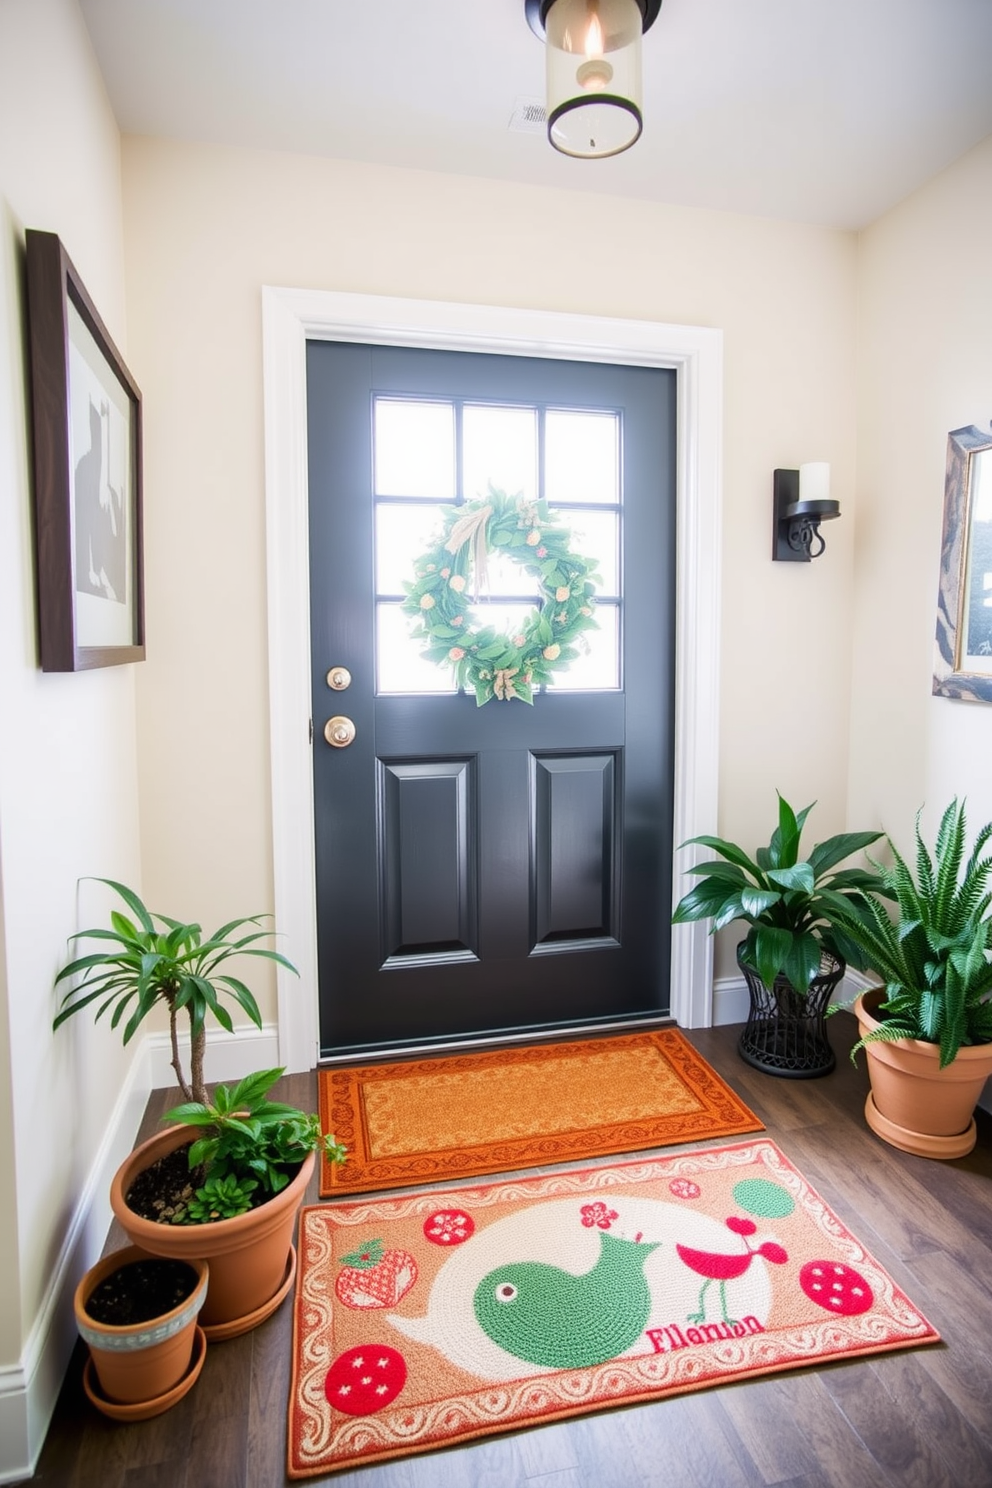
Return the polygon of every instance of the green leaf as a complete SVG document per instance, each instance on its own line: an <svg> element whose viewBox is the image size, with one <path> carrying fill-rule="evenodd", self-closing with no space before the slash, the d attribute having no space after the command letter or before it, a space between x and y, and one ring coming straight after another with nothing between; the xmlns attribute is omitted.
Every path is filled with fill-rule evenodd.
<svg viewBox="0 0 992 1488"><path fill-rule="evenodd" d="M791 931L760 925L753 928L751 941L755 967L764 985L769 989L773 987L775 979L783 970L793 947L794 938Z"/></svg>
<svg viewBox="0 0 992 1488"><path fill-rule="evenodd" d="M761 876L756 864L737 845L716 837L703 835L689 839L682 844L683 848L690 845L697 844L708 847L717 852L724 858L731 862L736 864L760 880Z"/></svg>
<svg viewBox="0 0 992 1488"><path fill-rule="evenodd" d="M752 888L748 886L741 889L739 897L741 906L745 914L756 919L781 900L781 894L775 891Z"/></svg>
<svg viewBox="0 0 992 1488"><path fill-rule="evenodd" d="M815 886L814 873L809 863L798 862L791 867L770 869L766 875L771 881L788 890L797 890L807 894L812 894Z"/></svg>
<svg viewBox="0 0 992 1488"><path fill-rule="evenodd" d="M779 794L779 818L778 825L769 845L769 850L776 867L790 867L797 861L800 829L796 816L788 802Z"/></svg>
<svg viewBox="0 0 992 1488"><path fill-rule="evenodd" d="M739 906L739 895L736 888L721 881L709 880L696 885L681 899L673 914L673 924L692 922L718 915L726 904L731 901Z"/></svg>
<svg viewBox="0 0 992 1488"><path fill-rule="evenodd" d="M815 846L810 853L809 862L817 879L821 877L838 863L854 853L862 850L878 841L884 835L878 831L845 833L834 836Z"/></svg>
<svg viewBox="0 0 992 1488"><path fill-rule="evenodd" d="M690 875L705 875L712 878L721 879L739 886L747 882L746 876L741 868L735 864L718 860L711 860L704 863L693 865L687 868L685 872Z"/></svg>

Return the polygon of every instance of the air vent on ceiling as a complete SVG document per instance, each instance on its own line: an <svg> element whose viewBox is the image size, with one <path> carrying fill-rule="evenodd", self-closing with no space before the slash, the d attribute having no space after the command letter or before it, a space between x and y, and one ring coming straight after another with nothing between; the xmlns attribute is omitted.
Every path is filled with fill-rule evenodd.
<svg viewBox="0 0 992 1488"><path fill-rule="evenodd" d="M516 98L508 129L518 132L533 133L544 133L546 128L546 109L544 103L536 99Z"/></svg>

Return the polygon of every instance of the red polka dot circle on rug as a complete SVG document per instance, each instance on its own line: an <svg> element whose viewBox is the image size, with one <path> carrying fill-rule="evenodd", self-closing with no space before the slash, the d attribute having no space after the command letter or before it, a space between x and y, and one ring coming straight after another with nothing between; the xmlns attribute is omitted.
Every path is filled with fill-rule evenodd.
<svg viewBox="0 0 992 1488"><path fill-rule="evenodd" d="M799 1277L800 1285L805 1295L829 1312L844 1316L854 1316L869 1310L874 1300L872 1289L858 1271L842 1262L815 1259L802 1267Z"/></svg>
<svg viewBox="0 0 992 1488"><path fill-rule="evenodd" d="M394 1401L406 1383L407 1369L403 1355L388 1345L372 1344L367 1346L356 1346L339 1355L332 1364L325 1379L325 1395L332 1407L352 1416L365 1416L375 1413Z"/></svg>
<svg viewBox="0 0 992 1488"><path fill-rule="evenodd" d="M426 1238L436 1244L446 1247L462 1243L471 1237L475 1229L474 1219L460 1209L446 1209L433 1212L424 1223L423 1231Z"/></svg>

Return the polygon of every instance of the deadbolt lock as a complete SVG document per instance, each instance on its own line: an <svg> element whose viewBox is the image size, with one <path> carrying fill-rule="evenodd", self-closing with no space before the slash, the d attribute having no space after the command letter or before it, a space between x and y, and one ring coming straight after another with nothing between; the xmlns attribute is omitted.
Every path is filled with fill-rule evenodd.
<svg viewBox="0 0 992 1488"><path fill-rule="evenodd" d="M346 690L352 682L352 676L349 670L342 666L334 666L327 673L326 680L329 688L339 691Z"/></svg>
<svg viewBox="0 0 992 1488"><path fill-rule="evenodd" d="M346 748L352 743L356 735L356 729L352 719L343 716L337 715L328 720L324 728L324 736L328 744L336 748Z"/></svg>

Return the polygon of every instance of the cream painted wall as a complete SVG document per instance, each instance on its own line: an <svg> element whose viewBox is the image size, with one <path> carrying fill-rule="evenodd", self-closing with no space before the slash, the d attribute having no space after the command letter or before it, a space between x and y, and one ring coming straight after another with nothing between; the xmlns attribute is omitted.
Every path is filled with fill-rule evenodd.
<svg viewBox="0 0 992 1488"><path fill-rule="evenodd" d="M931 840L941 813L954 794L966 796L973 828L992 818L992 706L932 697L931 686L947 433L972 423L988 428L992 413L992 137L868 229L862 236L859 259L859 486L852 679L850 816L880 820L903 850L911 846L914 814L924 804L924 830Z"/></svg>
<svg viewBox="0 0 992 1488"><path fill-rule="evenodd" d="M0 743L0 1263L0 1368L24 1360L82 1193L130 1070L131 1058L105 1030L79 1024L52 1035L53 981L70 933L104 910L93 885L76 886L82 875L103 874L139 881L139 848L133 667L70 675L43 675L38 666L34 595L23 233L26 225L58 232L117 342L123 346L125 327L119 136L75 0L4 0L0 10L0 673L4 709ZM81 1237L81 1251L98 1254L105 1231Z"/></svg>
<svg viewBox="0 0 992 1488"><path fill-rule="evenodd" d="M854 483L854 238L786 223L318 159L126 138L123 151L129 336L132 364L145 395L149 658L138 679L141 793L146 883L155 905L214 918L271 907L264 544L260 287L273 284L590 313L720 327L725 332L725 469L721 825L730 834L764 841L774 822L776 786L800 804L819 798L813 825L824 835L845 826ZM845 517L831 529L828 555L811 566L770 564L772 469L814 459L829 459Z"/></svg>

